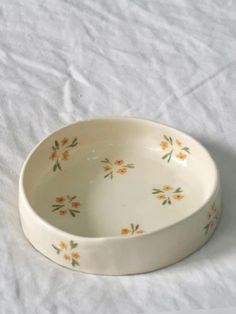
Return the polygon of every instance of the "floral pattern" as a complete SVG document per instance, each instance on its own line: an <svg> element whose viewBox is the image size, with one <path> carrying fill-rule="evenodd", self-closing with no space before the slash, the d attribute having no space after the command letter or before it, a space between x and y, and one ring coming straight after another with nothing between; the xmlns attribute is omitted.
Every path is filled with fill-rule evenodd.
<svg viewBox="0 0 236 314"><path fill-rule="evenodd" d="M190 148L184 145L183 144L179 139L171 137L172 136L163 135L163 139L161 140L160 145L161 149L166 152L162 157L163 160L166 159L168 163L170 162L173 155L178 159L180 160L184 160L187 159L188 155L189 153L190 155Z"/></svg>
<svg viewBox="0 0 236 314"><path fill-rule="evenodd" d="M54 172L58 170L62 170L61 162L67 161L69 158L69 152L71 149L72 148L78 145L77 137L75 137L70 143L69 140L67 137L65 137L59 141L57 140L55 140L53 146L52 144L52 149L50 155L49 154L49 159L54 162L53 169Z"/></svg>
<svg viewBox="0 0 236 314"><path fill-rule="evenodd" d="M120 159L118 159L113 162L112 162L107 158L103 159L105 160L100 160L102 161L100 162L104 164L103 168L105 173L104 178L108 178L113 179L114 175L114 174L118 174L122 175L126 173L127 172L129 168L135 168L135 165L132 163L125 163L124 160Z"/></svg>
<svg viewBox="0 0 236 314"><path fill-rule="evenodd" d="M56 203L52 204L52 212L58 212L60 216L61 215L63 216L69 213L73 218L74 216L75 218L76 214L80 213L80 209L79 211L78 209L81 205L79 201L77 200L77 196L72 196L68 195L66 196L59 196L55 198L55 202Z"/></svg>
<svg viewBox="0 0 236 314"><path fill-rule="evenodd" d="M79 261L78 261L80 257L78 250L74 250L77 248L78 244L72 240L68 243L62 241L57 245L52 244L52 246L58 255L60 255L66 260L71 263L72 266L74 267L79 266Z"/></svg>
<svg viewBox="0 0 236 314"><path fill-rule="evenodd" d="M137 224L138 225L134 225L132 222L130 225L130 228L122 228L120 232L122 236L123 235L127 235L132 234L130 235L141 234L145 232L141 229L140 230L140 226Z"/></svg>
<svg viewBox="0 0 236 314"><path fill-rule="evenodd" d="M171 205L172 203L172 201L179 201L183 199L184 197L181 187L179 187L175 189L170 185L164 185L160 188L153 188L153 190L152 194L157 194L157 199L161 201L162 201L162 205L166 205L167 204Z"/></svg>
<svg viewBox="0 0 236 314"><path fill-rule="evenodd" d="M209 232L211 230L215 227L219 218L219 210L215 205L215 203L214 202L210 209L208 213L208 221L204 228L205 230L205 231L206 236Z"/></svg>

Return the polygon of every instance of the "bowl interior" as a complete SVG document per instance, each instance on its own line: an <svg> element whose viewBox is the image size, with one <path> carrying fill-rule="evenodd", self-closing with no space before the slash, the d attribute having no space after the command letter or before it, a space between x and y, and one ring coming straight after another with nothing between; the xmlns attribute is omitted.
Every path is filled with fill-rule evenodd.
<svg viewBox="0 0 236 314"><path fill-rule="evenodd" d="M89 237L128 236L137 235L159 229L179 221L200 208L213 193L216 178L215 167L210 156L200 144L185 134L169 127L145 120L116 118L118 119L102 119L80 122L59 130L50 136L39 145L30 156L24 170L23 183L25 194L31 206L36 213L50 224L69 233Z"/></svg>

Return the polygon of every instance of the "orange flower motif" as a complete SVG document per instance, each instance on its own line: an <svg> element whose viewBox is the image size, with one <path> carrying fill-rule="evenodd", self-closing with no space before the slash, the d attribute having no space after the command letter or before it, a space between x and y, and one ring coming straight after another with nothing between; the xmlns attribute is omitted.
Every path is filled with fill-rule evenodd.
<svg viewBox="0 0 236 314"><path fill-rule="evenodd" d="M68 138L64 137L61 141L61 145L63 146L67 144L69 140Z"/></svg>
<svg viewBox="0 0 236 314"><path fill-rule="evenodd" d="M117 171L117 173L122 174L122 175L126 173L127 172L127 168L121 167L123 168L119 168Z"/></svg>
<svg viewBox="0 0 236 314"><path fill-rule="evenodd" d="M160 143L160 147L164 150L167 148L168 148L169 145L167 141L161 141Z"/></svg>
<svg viewBox="0 0 236 314"><path fill-rule="evenodd" d="M74 208L78 208L80 206L80 202L76 201L75 201L71 203L71 206Z"/></svg>
<svg viewBox="0 0 236 314"><path fill-rule="evenodd" d="M184 196L180 194L174 194L173 197L173 199L178 200L180 200L184 198Z"/></svg>
<svg viewBox="0 0 236 314"><path fill-rule="evenodd" d="M185 160L187 157L188 156L184 153L182 152L178 152L180 153L176 154L176 157L180 159L181 160Z"/></svg>
<svg viewBox="0 0 236 314"><path fill-rule="evenodd" d="M176 143L180 148L182 146L182 142L180 140L176 139Z"/></svg>
<svg viewBox="0 0 236 314"><path fill-rule="evenodd" d="M67 254L64 254L64 259L66 260L70 260L71 257Z"/></svg>
<svg viewBox="0 0 236 314"><path fill-rule="evenodd" d="M69 156L69 151L67 150L63 152L62 155L62 160L68 160Z"/></svg>
<svg viewBox="0 0 236 314"><path fill-rule="evenodd" d="M51 160L55 160L53 159L57 158L57 151L53 150L50 155L49 158Z"/></svg>
<svg viewBox="0 0 236 314"><path fill-rule="evenodd" d="M129 234L130 230L127 228L123 228L122 230L121 228L121 233L122 235L126 235Z"/></svg>
<svg viewBox="0 0 236 314"><path fill-rule="evenodd" d="M78 252L72 252L71 255L72 258L78 259L80 256Z"/></svg>
<svg viewBox="0 0 236 314"><path fill-rule="evenodd" d="M61 215L65 215L67 211L68 210L60 210L59 213Z"/></svg>
<svg viewBox="0 0 236 314"><path fill-rule="evenodd" d="M59 244L59 247L62 249L67 249L67 244L64 242L62 240Z"/></svg>
<svg viewBox="0 0 236 314"><path fill-rule="evenodd" d="M65 202L65 198L62 196L58 197L56 197L56 202L59 203L64 203Z"/></svg>
<svg viewBox="0 0 236 314"><path fill-rule="evenodd" d="M135 232L138 234L141 234L145 232L141 229Z"/></svg>
<svg viewBox="0 0 236 314"><path fill-rule="evenodd" d="M117 166L119 166L123 164L125 162L122 160L116 160L114 164Z"/></svg>
<svg viewBox="0 0 236 314"><path fill-rule="evenodd" d="M163 185L163 188L162 186L163 191L169 191L173 190L173 187L169 185Z"/></svg>
<svg viewBox="0 0 236 314"><path fill-rule="evenodd" d="M113 168L109 165L105 165L104 168L105 171L107 172L111 170Z"/></svg>
<svg viewBox="0 0 236 314"><path fill-rule="evenodd" d="M157 198L160 200L165 200L166 198L167 197L163 194L159 194L161 195L157 195Z"/></svg>

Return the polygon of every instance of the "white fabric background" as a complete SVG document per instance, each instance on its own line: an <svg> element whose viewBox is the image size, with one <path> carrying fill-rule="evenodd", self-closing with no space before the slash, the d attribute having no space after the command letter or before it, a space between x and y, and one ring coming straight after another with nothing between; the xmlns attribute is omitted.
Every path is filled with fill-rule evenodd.
<svg viewBox="0 0 236 314"><path fill-rule="evenodd" d="M0 313L48 314L87 313L110 314L151 313L196 309L230 308L236 306L236 90L236 2L228 0L220 1L166 1L118 0L114 1L68 0L1 0L0 7L0 189ZM78 120L106 115L123 115L149 118L181 128L201 141L210 151L218 164L221 173L224 197L224 213L220 224L213 238L202 249L176 265L149 274L121 277L105 277L82 274L61 268L36 252L24 237L21 229L18 212L18 179L21 166L29 151L44 137L57 128Z"/></svg>

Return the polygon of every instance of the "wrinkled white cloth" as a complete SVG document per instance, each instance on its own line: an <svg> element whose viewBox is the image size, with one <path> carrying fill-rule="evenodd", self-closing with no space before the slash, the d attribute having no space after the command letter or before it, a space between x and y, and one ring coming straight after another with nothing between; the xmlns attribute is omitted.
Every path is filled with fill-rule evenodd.
<svg viewBox="0 0 236 314"><path fill-rule="evenodd" d="M172 311L210 309L226 309L236 306L236 108L236 2L231 0L219 1L171 0L167 1L117 0L113 1L69 0L1 0L0 9L0 197L0 313L49 314L85 313L108 314L152 313ZM224 208L222 220L212 239L202 248L191 256L173 266L149 274L119 277L108 277L83 274L65 269L53 263L36 251L24 237L20 224L18 210L18 178L23 161L34 146L52 131L74 121L100 116L122 115L148 118L178 127L199 139L212 154L219 167L222 180Z"/></svg>

